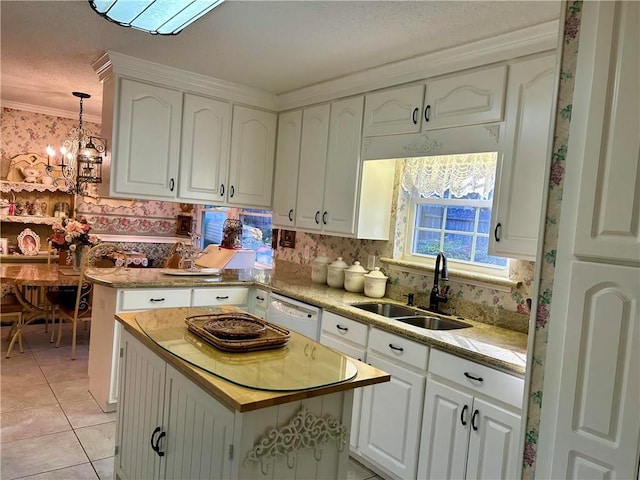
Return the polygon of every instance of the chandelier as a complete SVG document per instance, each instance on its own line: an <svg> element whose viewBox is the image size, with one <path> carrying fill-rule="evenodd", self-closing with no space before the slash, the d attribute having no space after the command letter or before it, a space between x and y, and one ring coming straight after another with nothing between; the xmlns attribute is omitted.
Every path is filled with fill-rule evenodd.
<svg viewBox="0 0 640 480"><path fill-rule="evenodd" d="M156 35L175 35L223 2L224 0L133 0L89 0L90 7L102 17L121 26L133 28Z"/></svg>
<svg viewBox="0 0 640 480"><path fill-rule="evenodd" d="M69 137L63 141L63 145L59 148L60 156L56 158L56 151L49 145L46 150L48 160L47 173L49 174L59 167L61 175L53 180L53 184L57 187L62 187L70 193L86 195L88 184L102 183L102 155L106 149L106 140L96 136L89 130L84 131L82 118L83 110L83 100L91 97L87 93L77 92L71 93L80 99L79 118L79 125L69 130Z"/></svg>

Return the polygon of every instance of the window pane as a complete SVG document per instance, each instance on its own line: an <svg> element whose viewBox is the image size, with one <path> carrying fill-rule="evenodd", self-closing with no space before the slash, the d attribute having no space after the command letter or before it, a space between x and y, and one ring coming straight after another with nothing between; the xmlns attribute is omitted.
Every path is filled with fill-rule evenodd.
<svg viewBox="0 0 640 480"><path fill-rule="evenodd" d="M479 216L478 233L489 233L491 221L491 208L481 208L480 211Z"/></svg>
<svg viewBox="0 0 640 480"><path fill-rule="evenodd" d="M499 266L503 267L507 265L507 259L502 257L493 256L488 254L489 237L477 237L476 243L475 262Z"/></svg>
<svg viewBox="0 0 640 480"><path fill-rule="evenodd" d="M445 207L436 205L418 205L416 212L416 227L426 228L441 229Z"/></svg>
<svg viewBox="0 0 640 480"><path fill-rule="evenodd" d="M449 206L447 209L447 216L445 230L449 231L453 231L474 232L476 208L470 207L457 207Z"/></svg>
<svg viewBox="0 0 640 480"><path fill-rule="evenodd" d="M450 233L445 233L444 238L444 246L443 250L448 257L454 259L470 261L472 249L473 237L469 235L465 235Z"/></svg>
<svg viewBox="0 0 640 480"><path fill-rule="evenodd" d="M272 229L272 221L271 216L259 216L240 214L239 217L243 224L243 231L242 244L243 248L251 249L256 251L256 261L262 264L271 265L273 252L271 247ZM262 212L259 210L252 210L255 212Z"/></svg>
<svg viewBox="0 0 640 480"><path fill-rule="evenodd" d="M204 227L203 238L203 248L210 244L214 244L219 245L222 240L222 230L223 224L227 217L226 211L206 211L204 214L204 219L203 223Z"/></svg>
<svg viewBox="0 0 640 480"><path fill-rule="evenodd" d="M413 249L413 253L428 255L436 255L441 250L440 245L440 232L420 230L415 232Z"/></svg>

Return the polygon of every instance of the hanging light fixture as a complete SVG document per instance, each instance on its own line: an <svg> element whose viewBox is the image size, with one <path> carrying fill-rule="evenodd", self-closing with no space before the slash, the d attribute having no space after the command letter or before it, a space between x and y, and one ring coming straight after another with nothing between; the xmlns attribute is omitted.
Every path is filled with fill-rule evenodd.
<svg viewBox="0 0 640 480"><path fill-rule="evenodd" d="M57 187L63 181L68 193L87 194L87 184L102 183L102 155L106 149L106 140L93 135L90 131L84 131L82 117L84 99L91 98L89 94L81 92L72 92L72 94L80 99L79 124L77 128L71 129L69 138L64 141L60 150L60 157L56 159L56 152L50 145L46 148L48 159L47 173L50 174L55 168L60 168L61 174L60 178L54 178L54 183ZM53 165L50 161L53 156Z"/></svg>
<svg viewBox="0 0 640 480"><path fill-rule="evenodd" d="M133 28L156 35L175 35L223 2L224 0L98 0L89 0L90 7L101 16L121 26Z"/></svg>

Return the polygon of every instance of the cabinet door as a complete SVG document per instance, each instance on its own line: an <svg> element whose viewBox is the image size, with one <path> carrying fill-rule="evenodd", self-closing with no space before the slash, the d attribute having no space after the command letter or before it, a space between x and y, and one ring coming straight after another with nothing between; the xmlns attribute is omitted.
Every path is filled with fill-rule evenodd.
<svg viewBox="0 0 640 480"><path fill-rule="evenodd" d="M473 397L461 391L429 378L427 382L423 415L418 472L418 478L449 479L463 479L465 475L466 459L471 418Z"/></svg>
<svg viewBox="0 0 640 480"><path fill-rule="evenodd" d="M492 212L492 235L490 239L490 252L495 255L535 260L540 223L543 192L546 186L544 174L547 163L555 79L554 71L555 55L549 55L521 62L510 66L506 100L505 131L502 138L495 182L496 186Z"/></svg>
<svg viewBox="0 0 640 480"><path fill-rule="evenodd" d="M468 453L466 479L485 479L489 480L502 479L506 480L519 477L518 452L520 433L521 416L475 397L471 417L471 427Z"/></svg>
<svg viewBox="0 0 640 480"><path fill-rule="evenodd" d="M391 374L390 382L363 388L362 410L359 439L360 452L374 462L401 478L416 478L419 439L424 393L425 377L369 352L367 361L373 366Z"/></svg>
<svg viewBox="0 0 640 480"><path fill-rule="evenodd" d="M364 122L363 133L364 137L383 135L413 133L419 132L421 127L422 109L424 94L424 85L414 85L407 87L367 94L365 100Z"/></svg>
<svg viewBox="0 0 640 480"><path fill-rule="evenodd" d="M111 177L112 189L115 193L132 195L137 198L144 197L164 199L172 199L176 197L176 182L177 178L182 114L182 94L178 91L123 78L119 80L118 119L115 126L117 133L114 139L114 148Z"/></svg>
<svg viewBox="0 0 640 480"><path fill-rule="evenodd" d="M232 134L228 191L226 192L228 204L264 207L271 208L277 118L276 114L235 105L233 111Z"/></svg>
<svg viewBox="0 0 640 480"><path fill-rule="evenodd" d="M152 450L150 443L152 435L156 427L162 427L162 422L165 381L165 362L150 351L124 330L120 341L123 352L120 375L120 397L118 403L118 418L116 438L117 453L115 457L115 473L118 478L124 479L159 478L161 457ZM154 439L158 438L157 432Z"/></svg>
<svg viewBox="0 0 640 480"><path fill-rule="evenodd" d="M502 121L503 112L503 102L506 80L507 66L501 66L489 69L437 79L427 83L425 102L425 106L423 110L423 130L435 129Z"/></svg>
<svg viewBox="0 0 640 480"><path fill-rule="evenodd" d="M234 422L234 413L207 394L172 367L167 365L164 413L167 436L163 446L166 454L163 458L163 471L161 476L168 479L207 478L230 478L231 470L230 449L233 442Z"/></svg>
<svg viewBox="0 0 640 480"><path fill-rule="evenodd" d="M319 231L321 227L321 216L323 212L323 197L325 185L325 168L327 157L330 104L326 104L304 109L303 117L297 199L296 226L308 230Z"/></svg>
<svg viewBox="0 0 640 480"><path fill-rule="evenodd" d="M273 200L272 223L274 227L290 228L295 226L296 203L302 124L302 110L297 110L280 114L278 122L278 134L275 169Z"/></svg>
<svg viewBox="0 0 640 480"><path fill-rule="evenodd" d="M327 233L336 234L353 235L355 231L355 223L357 211L358 185L360 170L360 156L363 104L364 98L362 96L333 103L331 107L329 134L329 143L326 166L324 188L324 209L322 215L322 230Z"/></svg>
<svg viewBox="0 0 640 480"><path fill-rule="evenodd" d="M223 202L222 185L226 182L229 159L229 146L231 122L231 104L191 94L184 94L182 138L180 161L180 180L178 186L178 195L179 199L198 201L210 203Z"/></svg>

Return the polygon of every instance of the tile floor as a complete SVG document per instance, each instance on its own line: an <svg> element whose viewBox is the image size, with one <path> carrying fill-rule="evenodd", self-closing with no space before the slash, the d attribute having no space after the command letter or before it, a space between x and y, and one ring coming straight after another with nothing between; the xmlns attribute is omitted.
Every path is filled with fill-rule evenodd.
<svg viewBox="0 0 640 480"><path fill-rule="evenodd" d="M79 330L76 361L71 361L70 330L66 324L61 347L54 348L42 324L29 325L24 332L24 353L20 354L16 344L9 360L4 357L9 343L4 340L9 327L3 326L1 330L0 391L0 476L3 480L18 479L102 480L113 478L113 457L116 413L105 414L89 394L87 372L89 331ZM352 459L349 463L348 480L379 480L380 478Z"/></svg>

